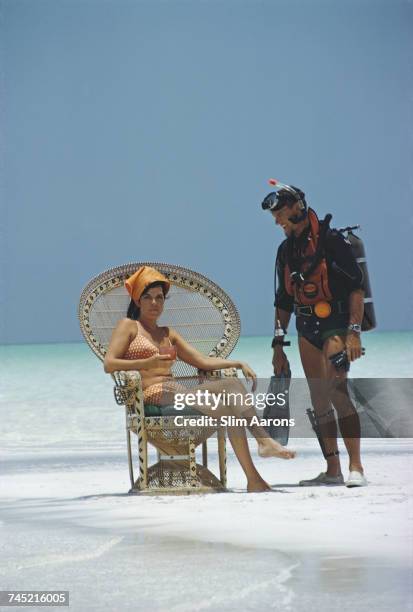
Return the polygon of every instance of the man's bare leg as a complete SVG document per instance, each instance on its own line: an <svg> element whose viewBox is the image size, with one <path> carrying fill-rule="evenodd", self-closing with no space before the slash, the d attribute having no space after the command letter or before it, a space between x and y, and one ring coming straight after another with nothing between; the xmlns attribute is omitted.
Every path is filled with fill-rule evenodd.
<svg viewBox="0 0 413 612"><path fill-rule="evenodd" d="M318 349L302 336L299 336L299 343L300 356L309 387L313 407L316 415L319 420L320 434L323 440L325 451L327 455L332 455L326 458L327 466L327 475L335 477L341 475L341 468L338 454L334 454L338 452L337 439L337 427L334 415L327 416L332 408L330 399L328 393L329 384L325 356L322 351Z"/></svg>
<svg viewBox="0 0 413 612"><path fill-rule="evenodd" d="M330 394L331 400L337 412L340 430L349 456L349 471L360 471L363 475L363 467L361 462L360 447L360 440L361 434L359 417L348 393L347 380L347 373L343 370L337 371L329 360L329 357L345 348L345 337L341 336L332 336L325 341L323 348L323 352L325 359L328 378L331 382Z"/></svg>

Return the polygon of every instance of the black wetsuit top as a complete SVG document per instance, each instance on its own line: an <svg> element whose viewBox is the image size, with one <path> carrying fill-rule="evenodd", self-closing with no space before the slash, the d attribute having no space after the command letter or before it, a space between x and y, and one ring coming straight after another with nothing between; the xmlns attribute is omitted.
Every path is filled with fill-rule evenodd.
<svg viewBox="0 0 413 612"><path fill-rule="evenodd" d="M325 239L324 249L328 275L328 284L334 301L343 301L347 303L351 292L362 288L362 272L355 259L350 244L342 234L335 230L329 230ZM294 297L289 295L286 290L284 280L284 271L287 260L287 240L294 240L293 251L295 256L301 254L307 242L310 228L309 227L297 238L291 237L283 241L278 249L276 261L275 288L275 301L274 305L288 312L293 312Z"/></svg>

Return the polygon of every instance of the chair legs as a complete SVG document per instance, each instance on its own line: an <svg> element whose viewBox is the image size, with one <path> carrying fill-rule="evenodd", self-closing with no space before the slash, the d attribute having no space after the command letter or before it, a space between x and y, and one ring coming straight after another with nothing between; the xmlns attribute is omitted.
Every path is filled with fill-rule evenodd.
<svg viewBox="0 0 413 612"><path fill-rule="evenodd" d="M135 483L134 480L133 462L132 457L131 437L131 433L129 429L126 429L127 444L128 460L129 475L131 484L131 488L133 488Z"/></svg>
<svg viewBox="0 0 413 612"><path fill-rule="evenodd" d="M140 432L138 429L138 447L139 451L140 483L140 488L143 490L147 488L148 484L148 447L147 436L145 431L141 429Z"/></svg>
<svg viewBox="0 0 413 612"><path fill-rule="evenodd" d="M226 444L225 431L223 428L219 428L217 432L218 442L218 454L219 460L220 480L224 488L226 488L227 484L226 455Z"/></svg>
<svg viewBox="0 0 413 612"><path fill-rule="evenodd" d="M189 463L190 479L190 483L192 487L196 487L198 485L197 472L196 457L195 452L196 448L195 446L195 442L193 438L189 438Z"/></svg>
<svg viewBox="0 0 413 612"><path fill-rule="evenodd" d="M226 449L225 430L221 428L217 431L218 439L219 479L207 469L208 460L207 455L207 440L202 441L202 465L196 463L196 448L198 443L195 438L189 436L186 443L187 453L181 446L181 450L168 455L157 447L155 442L151 440L157 450L157 461L148 467L148 437L144 426L140 425L138 420L136 428L127 430L127 441L129 472L131 483L130 493L175 494L197 492L211 492L224 491L226 487ZM131 437L131 433L135 433L138 437L139 477L134 482L134 476Z"/></svg>
<svg viewBox="0 0 413 612"><path fill-rule="evenodd" d="M207 443L206 439L202 444L202 463L203 467L207 468L208 466Z"/></svg>

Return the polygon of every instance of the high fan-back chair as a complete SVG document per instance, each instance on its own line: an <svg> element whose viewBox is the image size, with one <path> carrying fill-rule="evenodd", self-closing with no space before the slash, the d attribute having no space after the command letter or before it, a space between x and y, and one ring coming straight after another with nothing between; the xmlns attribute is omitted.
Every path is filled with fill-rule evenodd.
<svg viewBox="0 0 413 612"><path fill-rule="evenodd" d="M225 431L223 427L185 426L174 425L174 417L179 414L201 416L188 407L179 413L171 407L144 406L140 372L134 371L122 371L112 374L115 384L114 392L117 403L125 406L128 459L131 486L130 493L180 493L218 491L226 489L226 446ZM80 326L87 343L99 359L103 362L114 327L120 319L125 317L130 299L123 282L143 265L156 268L167 278L171 285L159 324L173 327L193 346L205 355L226 358L236 345L240 334L240 322L237 310L229 296L217 285L201 274L179 266L153 262L138 262L110 269L91 280L82 292L79 305ZM201 373L193 367L177 359L173 367L173 377L194 377L194 385L199 384L197 377L236 376L236 369ZM207 467L207 441L216 431L218 440L219 480ZM131 434L136 434L138 441L139 475L135 481ZM148 442L157 448L158 462L148 466ZM202 465L196 463L195 449L202 443Z"/></svg>

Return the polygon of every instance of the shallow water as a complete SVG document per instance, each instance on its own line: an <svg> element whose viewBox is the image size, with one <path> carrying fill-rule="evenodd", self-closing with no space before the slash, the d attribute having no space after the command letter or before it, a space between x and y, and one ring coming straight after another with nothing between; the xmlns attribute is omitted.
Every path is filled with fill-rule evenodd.
<svg viewBox="0 0 413 612"><path fill-rule="evenodd" d="M0 384L0 434L3 444L12 446L21 445L53 446L58 444L83 445L87 442L110 444L123 442L123 409L115 404L113 397L113 383L111 377L103 372L102 364L85 344L51 344L40 345L0 346L0 357L3 375ZM402 378L413 377L413 332L372 332L363 336L363 342L367 350L366 355L352 366L351 377L392 378ZM242 338L231 357L249 362L261 378L272 376L270 338ZM303 378L295 337L292 337L292 345L288 350L293 377Z"/></svg>

